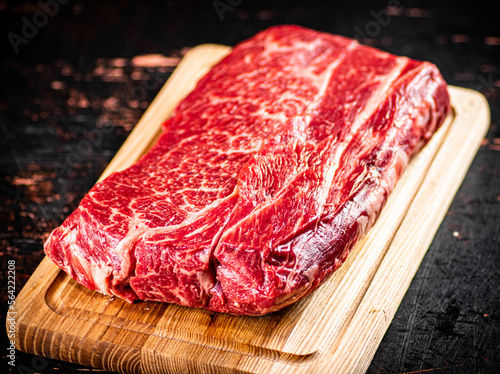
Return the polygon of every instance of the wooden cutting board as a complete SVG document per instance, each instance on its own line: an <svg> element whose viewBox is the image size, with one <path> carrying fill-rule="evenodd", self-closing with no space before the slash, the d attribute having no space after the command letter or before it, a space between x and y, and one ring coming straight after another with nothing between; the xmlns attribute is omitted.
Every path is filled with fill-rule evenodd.
<svg viewBox="0 0 500 374"><path fill-rule="evenodd" d="M128 303L99 294L80 286L46 258L41 263L18 296L11 316L16 318L16 347L22 351L124 373L248 372L262 373L307 372L365 372L448 208L483 138L489 124L489 107L484 97L475 91L450 86L454 111L431 141L410 164L391 196L377 223L364 240L357 244L346 263L316 292L284 310L260 317L242 317L174 305L149 302ZM161 124L169 115L174 107L194 86L196 81L216 62L230 50L227 46L203 45L190 50L103 174L102 179L113 171L126 168L147 151L159 135Z"/></svg>

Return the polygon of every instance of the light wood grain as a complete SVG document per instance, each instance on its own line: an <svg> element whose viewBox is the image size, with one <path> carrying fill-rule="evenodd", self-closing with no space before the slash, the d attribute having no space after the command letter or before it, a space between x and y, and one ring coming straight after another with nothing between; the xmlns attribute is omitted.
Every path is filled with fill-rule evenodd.
<svg viewBox="0 0 500 374"><path fill-rule="evenodd" d="M455 112L416 158L411 162L390 198L376 225L362 241L356 245L345 264L316 292L285 310L260 317L241 317L174 305L149 302L127 303L122 300L109 298L80 286L61 271L46 257L16 299L16 346L21 350L104 369L127 373L194 372L300 372L307 370L316 372L365 372L441 221L463 178L489 124L489 109L483 97L474 91L449 87ZM228 46L204 45L192 49L185 57L108 167L101 178L129 166L150 148L177 102L185 96L209 67L229 52Z"/></svg>

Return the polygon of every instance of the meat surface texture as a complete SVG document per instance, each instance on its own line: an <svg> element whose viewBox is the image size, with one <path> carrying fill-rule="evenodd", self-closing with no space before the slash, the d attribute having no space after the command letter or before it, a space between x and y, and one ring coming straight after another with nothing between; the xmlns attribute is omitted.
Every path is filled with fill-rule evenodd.
<svg viewBox="0 0 500 374"><path fill-rule="evenodd" d="M113 174L93 187L75 211L51 235L45 244L45 253L60 267L83 286L131 301L138 299L172 303L235 314L260 315L280 309L300 299L315 289L344 262L353 246L374 223L410 158L423 147L451 110L446 84L434 64L396 56L362 45L352 40L295 26L277 26L264 31L236 46L233 51L200 80L194 90L178 104L171 118L165 123L158 143L132 167Z"/></svg>

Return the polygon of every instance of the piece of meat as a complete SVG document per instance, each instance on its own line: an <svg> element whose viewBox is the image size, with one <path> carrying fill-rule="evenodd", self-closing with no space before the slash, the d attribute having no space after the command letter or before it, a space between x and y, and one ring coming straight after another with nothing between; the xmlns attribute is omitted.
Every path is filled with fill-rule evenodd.
<svg viewBox="0 0 500 374"><path fill-rule="evenodd" d="M84 286L131 301L138 299L166 302L236 314L259 315L281 309L311 292L344 262L351 248L375 222L389 194L410 159L430 138L451 110L446 84L434 65L391 55L348 39L294 26L278 26L264 31L239 45L199 81L195 89L178 105L154 148L129 169L114 173L91 189L79 206L51 235L45 244L45 252L62 269Z"/></svg>

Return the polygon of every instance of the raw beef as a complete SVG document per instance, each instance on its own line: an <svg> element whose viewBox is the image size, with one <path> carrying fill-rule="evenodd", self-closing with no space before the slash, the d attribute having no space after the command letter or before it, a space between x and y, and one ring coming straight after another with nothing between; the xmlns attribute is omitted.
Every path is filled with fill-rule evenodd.
<svg viewBox="0 0 500 374"><path fill-rule="evenodd" d="M434 65L388 54L348 39L294 26L281 26L266 30L239 45L199 81L195 89L178 105L154 148L129 169L113 174L90 190L79 206L50 236L45 245L46 254L69 275L88 288L131 301L139 299L172 303L236 314L259 315L283 308L310 293L344 262L351 248L375 222L388 196L409 160L430 138L448 114L450 107L446 84Z"/></svg>

